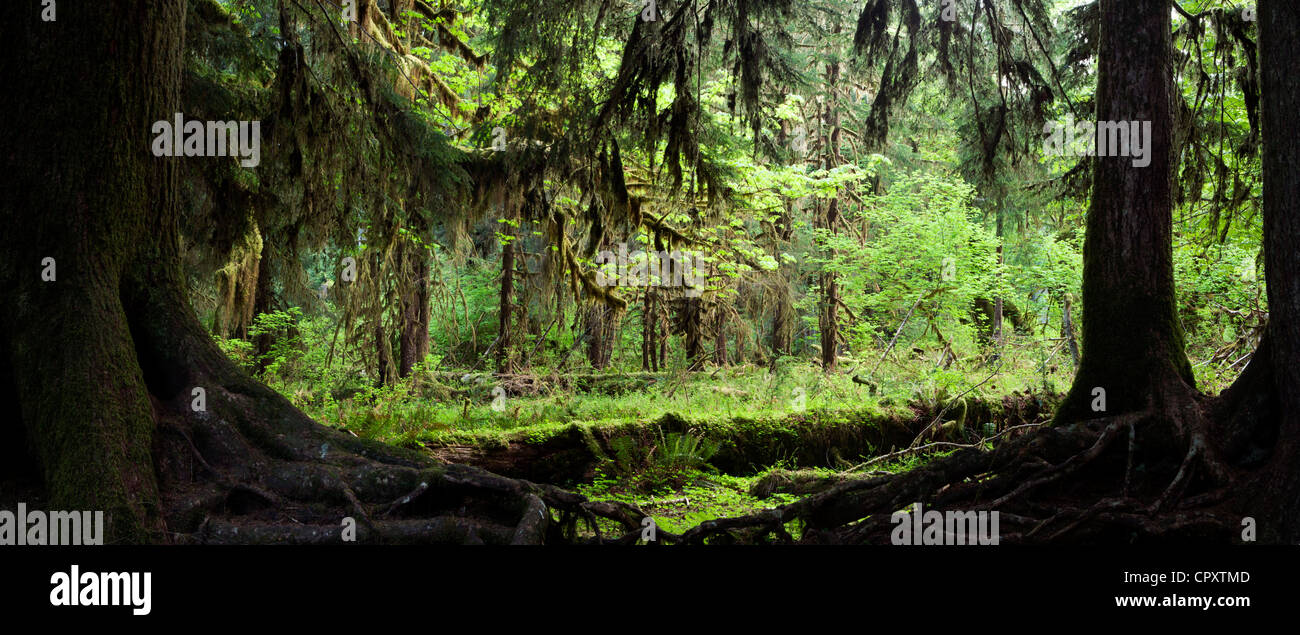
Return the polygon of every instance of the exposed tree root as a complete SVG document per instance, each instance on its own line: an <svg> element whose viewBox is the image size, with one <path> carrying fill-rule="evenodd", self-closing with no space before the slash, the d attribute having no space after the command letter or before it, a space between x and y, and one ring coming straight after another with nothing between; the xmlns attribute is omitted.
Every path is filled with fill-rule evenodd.
<svg viewBox="0 0 1300 635"><path fill-rule="evenodd" d="M467 465L439 463L425 455L355 438L315 424L269 389L224 372L224 359L196 367L210 377L207 412L190 412L186 383L175 385L170 398L158 397L160 385L151 385L161 430L156 445L164 514L173 542L326 544L344 541L344 518L350 518L357 543L535 544L589 542L633 545L643 538L645 512L625 503L594 501L557 487L501 476ZM921 501L930 510L999 511L1001 542L1093 542L1204 538L1227 541L1239 518L1227 507L1240 470L1215 450L1213 418L1192 390L1178 383L1152 396L1145 409L998 438L992 451L972 446L905 473L842 480L798 501L745 516L708 521L679 534L656 530L658 542L683 544L762 543L886 544L893 528L891 514ZM608 521L622 529L608 536Z"/></svg>
<svg viewBox="0 0 1300 635"><path fill-rule="evenodd" d="M395 463L373 462L349 451L341 435L335 438L339 450L324 449L325 458L312 457L284 463L282 458L247 470L240 481L196 455L205 472L216 472L217 478L184 484L171 480L184 475L170 472L165 491L174 493L164 500L173 541L194 543L321 544L344 542L344 518L352 518L356 543L543 544L552 541L570 542L579 540L573 519L580 519L596 529L598 517L611 520L632 531L646 514L629 505L591 502L579 495L543 485L501 477L466 465L419 465L419 456Z"/></svg>
<svg viewBox="0 0 1300 635"><path fill-rule="evenodd" d="M316 424L277 394L237 373L204 339L180 337L193 347L183 366L145 354L145 359L171 374L147 373L158 429L154 451L163 514L172 543L253 543L328 544L353 539L359 543L536 544L585 541L593 531L600 542L599 521L611 521L629 533L640 529L643 511L623 503L595 502L559 488L500 476L471 466L440 463L426 455L356 438ZM191 387L205 388L206 404L196 411L191 398Z"/></svg>
<svg viewBox="0 0 1300 635"><path fill-rule="evenodd" d="M1135 542L1155 539L1230 542L1241 528L1242 510L1234 504L1234 494L1246 481L1242 467L1228 462L1212 443L1215 402L1207 404L1182 383L1171 382L1151 397L1144 410L1082 421L1070 425L1045 428L997 444L992 451L968 448L905 473L846 481L795 502L745 516L704 522L670 541L691 544L730 542L791 542L788 523L803 523L801 542L825 544L888 544L894 527L891 515L920 501L927 510L999 511L1001 543L1063 543Z"/></svg>

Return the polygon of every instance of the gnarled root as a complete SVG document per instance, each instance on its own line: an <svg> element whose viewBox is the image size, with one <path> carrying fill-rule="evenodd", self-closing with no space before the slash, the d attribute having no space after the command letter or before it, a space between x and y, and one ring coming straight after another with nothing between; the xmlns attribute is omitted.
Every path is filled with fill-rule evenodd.
<svg viewBox="0 0 1300 635"><path fill-rule="evenodd" d="M192 413L168 403L154 404L160 425L156 451L163 494L163 505L171 541L191 543L286 544L374 543L540 544L584 541L577 523L585 523L601 541L598 519L613 521L630 533L647 514L623 503L592 502L577 494L551 486L503 477L470 466L438 463L422 454L363 440L314 424L276 394L253 383L209 386L206 411Z"/></svg>
<svg viewBox="0 0 1300 635"><path fill-rule="evenodd" d="M1240 469L1225 461L1212 443L1211 419L1192 391L1174 385L1153 395L1144 410L1045 428L998 444L990 451L967 448L904 473L851 480L795 502L751 515L708 521L683 533L675 542L694 544L724 542L788 542L788 523L803 523L801 542L832 544L888 544L894 526L890 515L920 501L928 510L999 511L1001 542L1129 542L1153 539L1230 541L1239 518L1230 507L1232 487L1240 481Z"/></svg>

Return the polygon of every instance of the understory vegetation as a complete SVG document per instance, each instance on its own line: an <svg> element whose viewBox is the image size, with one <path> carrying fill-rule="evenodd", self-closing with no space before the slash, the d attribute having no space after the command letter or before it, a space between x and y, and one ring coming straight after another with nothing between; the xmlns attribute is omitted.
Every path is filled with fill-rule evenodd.
<svg viewBox="0 0 1300 635"><path fill-rule="evenodd" d="M24 265L0 270L0 286L17 289L0 344L0 399L13 414L0 420L18 439L0 460L0 485L17 478L67 509L106 509L120 541L319 544L338 540L338 518L360 519L361 541L537 544L640 541L647 516L668 543L884 544L891 515L913 507L1002 513L1007 542L1237 541L1242 518L1260 519L1261 537L1300 541L1300 286L1296 116L1300 83L1279 70L1300 37L1300 21L1282 0L1237 5L1225 0L525 0L115 0L69 11L41 35L9 5L1 27L34 61L15 66L4 175L13 182L0 238ZM63 58L74 47L94 60Z"/></svg>
<svg viewBox="0 0 1300 635"><path fill-rule="evenodd" d="M1096 78L1083 63L1096 43L1085 36L1095 2L1010 2L952 21L910 2L728 3L704 9L694 2L655 4L656 19L630 14L605 22L606 4L563 3L539 12L492 0L437 4L367 0L343 39L308 5L290 22L266 0L200 0L187 72L204 94L251 107L268 100L354 137L302 148L311 171L208 176L210 190L332 209L324 216L259 212L190 259L195 311L229 357L315 420L353 435L558 484L663 511L664 526L680 529L710 517L746 513L773 501L750 496L754 484L779 472L804 469L832 479L867 461L905 449L898 470L964 446L988 449L1006 423L1004 403L1036 403L1029 425L1045 423L1079 366L1087 161L1042 153L1035 130L1091 102ZM1198 388L1211 396L1234 382L1260 341L1267 317L1260 253L1259 170L1252 84L1189 71L1232 60L1236 24L1223 13L1218 42L1180 31L1184 61L1178 84L1197 115L1186 123L1190 148L1174 212L1173 259L1179 325ZM373 104L342 115L305 98L328 88L319 74L348 72L339 59L391 78L393 95L362 95ZM274 61L265 40L293 28L310 70L282 97L261 86ZM905 428L808 460L809 422L840 417L870 429ZM541 447L566 434L591 447L581 467L553 472L514 464L549 460L526 452L488 460L493 448ZM721 472L715 463L721 448L747 442L773 447L732 449L764 460ZM760 420L788 434L775 441L727 431ZM359 180L347 170L395 161L404 167L378 180ZM683 18L727 21L732 33L721 41ZM218 204L189 206L196 227L208 228ZM415 152L415 161L372 146L354 141L369 138ZM690 257L684 274L670 252Z"/></svg>

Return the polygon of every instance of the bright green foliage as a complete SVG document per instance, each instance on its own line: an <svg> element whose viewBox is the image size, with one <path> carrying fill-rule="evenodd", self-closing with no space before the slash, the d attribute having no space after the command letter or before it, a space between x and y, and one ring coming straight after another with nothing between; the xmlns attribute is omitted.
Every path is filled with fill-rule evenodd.
<svg viewBox="0 0 1300 635"><path fill-rule="evenodd" d="M219 339L222 350L319 420L363 437L420 448L548 440L580 426L644 426L670 415L689 418L689 431L617 439L585 492L643 503L666 528L771 504L748 495L752 481L715 473L721 426L739 430L741 418L802 424L865 410L887 415L997 401L1013 392L1058 393L1070 384L1084 300L1080 295L1091 164L1081 157L1044 155L1044 123L1092 116L1096 3L1036 0L960 3L956 22L941 20L942 2L657 1L658 20L641 20L643 6L580 0L473 0L453 5L420 2L407 16L387 16L396 41L384 46L337 26L312 5L291 3L283 14L269 0L194 0L188 96L214 117L265 118L280 124L276 148L256 176L211 165L191 193L183 231L196 248L189 265L201 297L208 294L214 269L233 270L231 241L249 229L221 219L249 219L267 244L259 263L273 278L246 339ZM1176 175L1174 261L1180 318L1200 389L1212 394L1228 386L1250 359L1267 317L1260 252L1258 89L1250 72L1253 30L1211 1L1182 0L1188 12L1209 11L1198 29L1174 16L1177 84L1190 114ZM632 251L689 250L700 255L705 280L693 297L654 274L651 287L597 287L596 256L622 243ZM390 373L411 313L403 309L427 281L429 352L406 377ZM821 373L821 338L830 279L838 286L839 373ZM508 377L492 375L506 339ZM303 67L282 64L281 50L300 51ZM343 259L355 258L358 278L343 282ZM927 457L909 457L888 469L910 468ZM493 394L506 381L525 394ZM991 318L1002 306L1001 334Z"/></svg>

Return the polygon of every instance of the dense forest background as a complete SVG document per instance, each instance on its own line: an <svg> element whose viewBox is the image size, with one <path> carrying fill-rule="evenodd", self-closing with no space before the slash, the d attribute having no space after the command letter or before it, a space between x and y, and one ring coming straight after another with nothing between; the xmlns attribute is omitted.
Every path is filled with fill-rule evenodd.
<svg viewBox="0 0 1300 635"><path fill-rule="evenodd" d="M1260 20L1255 8L1214 0L1138 3L1074 0L345 0L172 0L164 15L125 1L178 48L155 70L170 88L138 109L145 120L260 121L260 165L245 168L235 158L169 159L160 232L117 233L116 244L168 242L150 257L169 264L147 287L182 291L123 295L154 423L155 503L140 504L139 475L74 476L80 489L102 477L127 484L118 495L89 495L140 518L127 539L223 541L314 542L304 530L283 527L289 508L324 525L339 507L388 540L600 540L612 534L634 543L648 516L669 540L869 542L887 513L924 498L962 508L1004 507L1034 489L1052 499L1013 513L1007 536L1029 540L1184 535L1224 541L1247 513L1222 506L1244 470L1268 465L1279 431L1272 373L1243 381L1268 334ZM1155 121L1146 167L1060 141L1091 121ZM451 502L427 495L430 465L468 470L445 487L471 497L482 487L508 499L436 531L378 518L431 515ZM328 459L330 446L403 467L406 487L348 486L349 462L335 472L276 472L275 460ZM20 473L56 499L88 500L49 483L58 450L25 408ZM519 506L555 510L541 526L492 520ZM256 429L239 421L301 420L334 430ZM131 318L181 297L189 317ZM59 21L96 29L81 7L60 7ZM19 362L4 379L16 396L25 390ZM58 283L84 271L58 256ZM1114 498L1087 489L1123 482ZM336 493L309 504L307 490Z"/></svg>
<svg viewBox="0 0 1300 635"><path fill-rule="evenodd" d="M544 376L609 370L663 372L720 367L835 370L873 383L851 400L961 393L997 367L998 376L982 395L1033 389L1049 394L1067 388L1078 360L1082 225L1090 184L1083 156L1044 157L1043 124L1090 112L1095 79L1087 20L1096 20L1096 4L1045 6L1032 22L1010 7L945 23L937 10L927 26L887 12L875 17L874 51L854 39L857 6L841 3L737 7L753 32L696 42L690 4L659 21L609 20L578 5L558 23L540 6L392 7L362 3L363 24L350 33L359 58L393 74L392 89L413 99L407 110L334 123L342 133L287 157L322 183L294 182L287 192L229 165L230 174L194 183L186 235L195 309L232 356L303 406L400 383L421 372L478 371ZM1175 222L1174 268L1180 288L1178 314L1199 384L1215 393L1237 376L1254 350L1267 315L1260 261L1258 126L1246 103L1259 98L1234 29L1250 28L1224 12L1224 38L1188 33L1179 83L1192 110ZM197 101L221 97L255 115L272 99L273 53L281 17L270 5L209 5L211 23L193 36L187 88ZM595 285L600 253L620 250L631 267L673 250L700 258L697 287L608 271L614 285ZM365 134L401 124L429 136L406 157ZM812 404L843 402L848 383L811 392ZM492 418L487 398L470 400L471 418ZM298 214L257 213L264 197ZM340 63L323 50L317 65ZM530 69L502 77L500 66Z"/></svg>

